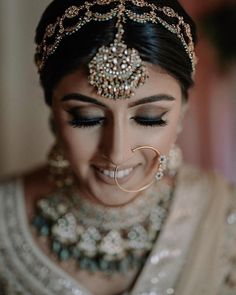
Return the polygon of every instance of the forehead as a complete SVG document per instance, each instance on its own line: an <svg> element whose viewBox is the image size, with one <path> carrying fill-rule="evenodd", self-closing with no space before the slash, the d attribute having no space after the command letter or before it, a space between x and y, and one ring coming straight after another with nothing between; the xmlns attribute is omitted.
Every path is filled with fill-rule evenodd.
<svg viewBox="0 0 236 295"><path fill-rule="evenodd" d="M120 102L123 104L129 103L136 100L154 95L161 94L172 96L177 99L181 99L181 88L179 82L173 77L158 67L147 63L147 65L149 76L145 84L141 86L135 90L135 94L129 99L121 100L123 99L114 100L102 97L97 93L95 88L90 85L88 81L88 77L87 73L83 70L78 70L62 78L55 88L53 92L53 99L61 99L62 97L71 93L77 93L85 95L99 100L104 103L115 103Z"/></svg>

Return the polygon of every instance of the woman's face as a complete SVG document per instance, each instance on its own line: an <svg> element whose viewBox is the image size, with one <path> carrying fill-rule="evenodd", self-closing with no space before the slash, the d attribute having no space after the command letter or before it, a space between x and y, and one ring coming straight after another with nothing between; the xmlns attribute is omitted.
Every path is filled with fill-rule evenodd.
<svg viewBox="0 0 236 295"><path fill-rule="evenodd" d="M81 71L77 71L64 77L53 90L53 101L52 108L56 123L58 136L78 183L79 190L83 196L108 205L120 205L130 201L136 195L132 193L126 193L122 191L115 185L114 178L115 165L119 165L119 171L117 175L118 182L126 189L137 189L150 182L156 170L156 153L149 149L142 149L135 152L131 150L141 146L150 146L156 148L163 155L168 153L177 136L177 130L182 110L182 95L180 85L174 78L153 66L148 65L149 75L147 82L136 90L133 98L122 100L115 100L104 98L98 95L95 89L89 85L87 76Z"/></svg>

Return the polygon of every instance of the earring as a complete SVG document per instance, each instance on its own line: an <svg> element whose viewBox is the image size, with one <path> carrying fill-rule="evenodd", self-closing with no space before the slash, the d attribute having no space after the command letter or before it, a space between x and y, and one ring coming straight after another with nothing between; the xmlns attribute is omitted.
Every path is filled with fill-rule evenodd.
<svg viewBox="0 0 236 295"><path fill-rule="evenodd" d="M158 170L155 176L156 180L160 181L163 178L165 170L167 169L168 156L162 155L159 158L159 165Z"/></svg>
<svg viewBox="0 0 236 295"><path fill-rule="evenodd" d="M172 145L174 146L170 149L168 157L166 171L167 169L167 174L172 177L176 175L183 162L183 157L182 150L176 145Z"/></svg>
<svg viewBox="0 0 236 295"><path fill-rule="evenodd" d="M61 188L67 186L71 186L73 183L73 177L69 162L65 157L64 152L61 146L56 142L51 149L48 155L48 163L50 176L58 188Z"/></svg>

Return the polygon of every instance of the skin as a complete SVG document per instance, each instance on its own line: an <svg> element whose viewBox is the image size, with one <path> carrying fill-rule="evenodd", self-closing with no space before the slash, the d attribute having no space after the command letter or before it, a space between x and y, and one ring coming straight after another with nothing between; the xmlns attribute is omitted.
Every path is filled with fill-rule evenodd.
<svg viewBox="0 0 236 295"><path fill-rule="evenodd" d="M116 165L120 166L119 170L133 168L130 175L118 181L122 186L129 189L136 189L150 182L156 170L157 158L155 153L146 148L134 153L132 149L146 145L151 146L158 150L160 154L166 155L176 140L183 109L181 88L177 80L157 67L152 65L148 64L149 77L145 84L136 89L135 94L132 98L124 100L115 100L104 98L98 95L95 89L89 85L87 76L81 69L62 78L53 91L52 110L60 143L75 175L79 190L82 196L94 201L110 206L119 206L131 201L139 193L127 193L120 190L115 184L113 179L102 174L101 170L114 170ZM147 118L154 117L162 121L161 126L140 126L140 116ZM81 117L93 119L99 118L98 125L88 127L74 126L81 122Z"/></svg>
<svg viewBox="0 0 236 295"><path fill-rule="evenodd" d="M81 197L85 197L108 206L120 206L131 201L140 194L122 192L114 183L113 179L102 176L95 167L105 167L114 170L114 164L121 165L121 169L129 167L135 167L130 177L121 181L122 186L135 189L149 182L155 172L153 162L156 158L154 153L146 149L133 153L132 149L145 145L149 145L159 150L160 154L167 154L176 139L183 115L185 107L183 103L181 89L178 81L157 67L148 65L149 78L145 84L137 89L131 99L115 101L101 97L96 92L94 88L89 85L87 75L82 71L78 71L66 76L58 83L53 92L52 108L58 139L75 175ZM73 277L94 294L99 295L106 295L119 294L128 289L133 284L139 270L135 269L124 275L116 274L108 278L101 273L91 274L83 270L79 270L77 265L72 261L60 262L51 252L49 242L36 234L32 228L32 235L44 254L53 262ZM43 167L25 176L24 184L26 199L26 206L29 223L35 214L35 205L40 198L47 195L56 189L53 183L49 180L47 167ZM98 116L103 118L101 124L87 128L81 128L70 125L76 115L93 118ZM138 124L137 117L142 115L149 118L154 117L162 118L167 124L152 126L143 126ZM96 105L90 99L96 99ZM89 98L90 102L83 101ZM134 107L134 103L139 104Z"/></svg>

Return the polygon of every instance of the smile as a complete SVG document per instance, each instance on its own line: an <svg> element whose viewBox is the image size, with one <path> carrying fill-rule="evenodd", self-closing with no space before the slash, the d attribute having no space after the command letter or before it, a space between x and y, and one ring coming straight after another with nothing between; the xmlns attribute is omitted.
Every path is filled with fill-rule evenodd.
<svg viewBox="0 0 236 295"><path fill-rule="evenodd" d="M133 170L133 168L128 168L130 169L120 170L116 172L116 177L117 179L121 179L128 176ZM107 176L113 179L115 178L115 171L113 170L105 170L99 169L100 172L106 176Z"/></svg>

